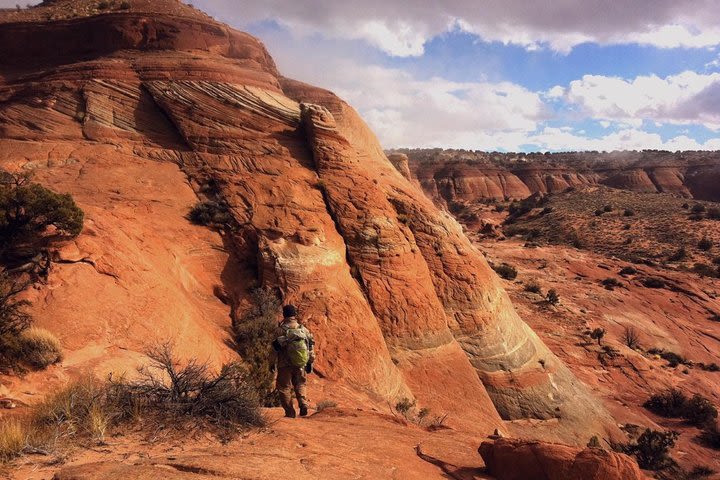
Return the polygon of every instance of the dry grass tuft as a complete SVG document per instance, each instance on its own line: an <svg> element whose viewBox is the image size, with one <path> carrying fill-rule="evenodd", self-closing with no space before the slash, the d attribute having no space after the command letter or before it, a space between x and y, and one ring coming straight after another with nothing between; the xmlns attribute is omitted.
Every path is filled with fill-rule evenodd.
<svg viewBox="0 0 720 480"><path fill-rule="evenodd" d="M28 434L27 426L20 422L19 420L6 418L0 421L0 462L5 462L13 459L21 455L26 446Z"/></svg>
<svg viewBox="0 0 720 480"><path fill-rule="evenodd" d="M59 340L50 332L44 329L36 327L31 327L21 333L18 339L18 354L26 363L35 368L40 369L59 363L62 359L62 352Z"/></svg>

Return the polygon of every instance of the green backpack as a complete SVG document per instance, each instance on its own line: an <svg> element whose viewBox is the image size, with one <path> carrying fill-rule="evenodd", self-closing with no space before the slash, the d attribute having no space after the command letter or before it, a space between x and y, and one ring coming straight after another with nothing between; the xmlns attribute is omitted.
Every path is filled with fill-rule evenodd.
<svg viewBox="0 0 720 480"><path fill-rule="evenodd" d="M295 367L301 368L305 367L309 360L309 355L308 340L307 336L303 330L299 328L289 328L286 331L284 336L279 339L290 362Z"/></svg>

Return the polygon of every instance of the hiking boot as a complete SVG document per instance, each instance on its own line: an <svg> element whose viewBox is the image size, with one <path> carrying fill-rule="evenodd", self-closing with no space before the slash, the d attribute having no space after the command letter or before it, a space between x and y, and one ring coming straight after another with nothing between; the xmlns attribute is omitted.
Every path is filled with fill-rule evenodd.
<svg viewBox="0 0 720 480"><path fill-rule="evenodd" d="M307 406L300 406L299 410L301 418L302 417L306 417L308 414L308 410Z"/></svg>
<svg viewBox="0 0 720 480"><path fill-rule="evenodd" d="M296 413L294 409L287 409L289 410L285 410L285 417L288 418L294 418L296 417ZM302 413L302 410L301 411Z"/></svg>

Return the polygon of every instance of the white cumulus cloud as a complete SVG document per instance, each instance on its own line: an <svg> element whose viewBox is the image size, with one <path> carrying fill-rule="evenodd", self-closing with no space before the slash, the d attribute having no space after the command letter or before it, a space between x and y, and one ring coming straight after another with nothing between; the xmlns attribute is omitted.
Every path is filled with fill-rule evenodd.
<svg viewBox="0 0 720 480"><path fill-rule="evenodd" d="M195 5L239 26L267 20L277 22L302 35L321 34L329 38L363 40L389 54L396 56L422 56L425 43L436 36L456 28L475 34L484 40L523 46L528 49L548 47L563 53L582 43L591 42L602 44L639 44L665 48L704 48L720 45L720 10L716 0L638 0L609 2L605 0L572 0L537 2L522 0L446 0L442 1L418 0L411 2L396 0L244 0L241 7L234 0L194 0Z"/></svg>
<svg viewBox="0 0 720 480"><path fill-rule="evenodd" d="M566 87L555 87L547 94L555 98L563 98L568 104L578 107L589 118L618 121L638 126L645 120L676 124L701 124L712 129L720 129L720 73L702 74L691 71L686 71L679 74L662 78L654 75L637 77L630 80L617 77L597 75L585 75L580 79L573 81Z"/></svg>

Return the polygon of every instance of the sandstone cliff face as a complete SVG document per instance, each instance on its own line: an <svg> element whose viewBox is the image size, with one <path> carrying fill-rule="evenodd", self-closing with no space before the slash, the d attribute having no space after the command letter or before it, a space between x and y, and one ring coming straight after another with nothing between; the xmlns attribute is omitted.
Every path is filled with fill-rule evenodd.
<svg viewBox="0 0 720 480"><path fill-rule="evenodd" d="M540 154L523 155L441 150L404 150L391 155L407 155L412 176L418 179L426 193L437 202L470 202L488 199L522 199L532 194L561 192L571 187L602 185L644 193L668 193L701 200L720 201L720 155L716 152L616 152L609 154L590 153Z"/></svg>
<svg viewBox="0 0 720 480"><path fill-rule="evenodd" d="M494 273L454 220L438 210L385 156L376 138L353 110L332 93L280 77L269 55L256 39L223 26L172 0L165 0L173 14L147 14L148 2L136 0L128 11L37 24L42 8L82 7L86 3L58 1L0 26L0 166L34 171L38 180L59 191L72 193L88 215L84 234L56 254L48 285L38 285L32 294L39 323L59 334L68 353L64 367L50 372L59 378L74 371L121 372L137 364L145 344L173 338L182 353L220 362L235 355L226 345L229 322L248 307L250 287L260 285L281 289L286 301L298 304L318 340L318 371L323 387L349 391L378 404L408 396L439 412L449 412L456 423L480 433L502 426L501 419L559 419L558 436L574 442L615 431L610 417L518 316ZM200 195L223 199L230 207L233 223L222 235L190 224L184 217ZM467 182L465 191L481 191L494 181L524 193L522 180L498 174L493 181ZM20 39L33 57L28 59L14 39ZM60 45L65 54L61 59L52 54Z"/></svg>

